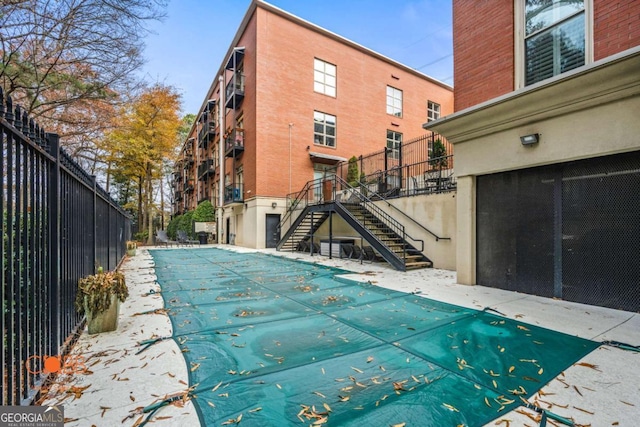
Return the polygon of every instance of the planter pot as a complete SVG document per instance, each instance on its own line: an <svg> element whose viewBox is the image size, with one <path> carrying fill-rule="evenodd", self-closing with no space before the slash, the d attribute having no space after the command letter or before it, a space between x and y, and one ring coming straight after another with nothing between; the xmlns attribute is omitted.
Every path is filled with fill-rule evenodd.
<svg viewBox="0 0 640 427"><path fill-rule="evenodd" d="M117 329L118 321L120 300L114 295L111 298L111 304L107 310L96 315L88 311L85 301L85 311L87 318L88 334L94 334L113 331Z"/></svg>
<svg viewBox="0 0 640 427"><path fill-rule="evenodd" d="M128 249L127 251L127 255L132 257L136 255L136 249Z"/></svg>

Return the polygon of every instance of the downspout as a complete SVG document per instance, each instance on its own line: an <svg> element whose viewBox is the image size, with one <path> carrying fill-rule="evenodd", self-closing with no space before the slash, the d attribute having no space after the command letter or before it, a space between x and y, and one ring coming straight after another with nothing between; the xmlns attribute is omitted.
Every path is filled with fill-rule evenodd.
<svg viewBox="0 0 640 427"><path fill-rule="evenodd" d="M218 243L223 243L223 231L222 227L223 223L223 215L224 209L223 205L224 201L224 148L225 141L223 139L225 125L225 115L226 110L225 103L225 95L224 74L219 76L220 97L219 116L219 132L220 136L219 143L219 168L218 166L219 174L218 202L217 217L217 239Z"/></svg>
<svg viewBox="0 0 640 427"><path fill-rule="evenodd" d="M196 130L195 137L193 143L193 147L195 158L195 170L196 172L195 176L196 182L195 188L196 193L195 205L197 209L200 197L200 180L198 174L198 169L200 165L199 154L200 150L199 143L199 134L202 124L199 130L198 127L199 117L196 123Z"/></svg>

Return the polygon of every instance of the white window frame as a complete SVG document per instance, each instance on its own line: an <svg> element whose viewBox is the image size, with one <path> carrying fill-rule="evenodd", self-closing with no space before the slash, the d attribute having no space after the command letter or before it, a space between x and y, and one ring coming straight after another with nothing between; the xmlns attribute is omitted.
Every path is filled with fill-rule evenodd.
<svg viewBox="0 0 640 427"><path fill-rule="evenodd" d="M313 130L314 132L314 145L323 146L332 148L336 148L337 144L337 117L333 115L319 111L315 110L314 113L314 118L313 122L314 126ZM332 127L332 126L327 124L327 117L333 118L333 135L329 135L326 129ZM319 117L323 126L323 132L317 132L315 128L317 123L319 122ZM327 144L327 138L333 138L333 145ZM316 142L316 136L320 136L323 142Z"/></svg>
<svg viewBox="0 0 640 427"><path fill-rule="evenodd" d="M427 122L435 121L441 117L441 106L440 104L433 101L428 100L427 103Z"/></svg>
<svg viewBox="0 0 640 427"><path fill-rule="evenodd" d="M337 66L333 64L318 58L314 58L314 91L335 98L337 95Z"/></svg>
<svg viewBox="0 0 640 427"><path fill-rule="evenodd" d="M402 145L403 137L402 133L391 129L387 129L386 147L389 153L388 157L392 159L399 159L400 155L400 150ZM393 138L389 138L389 133L392 133L392 136L399 136L399 139Z"/></svg>
<svg viewBox="0 0 640 427"><path fill-rule="evenodd" d="M401 118L403 117L403 92L402 90L389 85L386 85L386 107L387 113L396 117Z"/></svg>
<svg viewBox="0 0 640 427"><path fill-rule="evenodd" d="M525 87L526 77L525 75L526 71L525 62L526 58L525 49L525 0L514 0L514 29L515 33L514 38L514 85L516 90ZM585 28L585 65L589 64L594 62L593 21L593 0L584 0Z"/></svg>

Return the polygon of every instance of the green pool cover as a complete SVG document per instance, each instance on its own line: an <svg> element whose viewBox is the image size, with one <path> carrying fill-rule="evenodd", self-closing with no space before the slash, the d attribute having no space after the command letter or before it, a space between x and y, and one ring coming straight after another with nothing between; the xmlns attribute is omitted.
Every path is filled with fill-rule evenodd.
<svg viewBox="0 0 640 427"><path fill-rule="evenodd" d="M183 352L189 373L190 393L203 426L235 425L252 426L319 425L348 426L481 426L517 407L559 373L597 347L597 343L494 315L338 277L348 271L258 253L244 254L213 248L152 251L157 277L174 330L173 337Z"/></svg>

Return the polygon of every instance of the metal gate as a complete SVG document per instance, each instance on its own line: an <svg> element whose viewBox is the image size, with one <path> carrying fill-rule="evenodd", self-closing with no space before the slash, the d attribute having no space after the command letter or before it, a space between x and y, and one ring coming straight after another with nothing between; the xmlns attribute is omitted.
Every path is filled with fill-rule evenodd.
<svg viewBox="0 0 640 427"><path fill-rule="evenodd" d="M477 177L477 283L481 285L595 305L632 311L640 311L640 152L628 153L529 169L482 176Z"/></svg>

